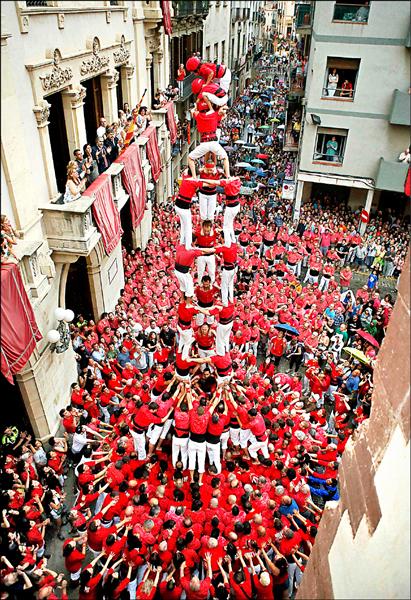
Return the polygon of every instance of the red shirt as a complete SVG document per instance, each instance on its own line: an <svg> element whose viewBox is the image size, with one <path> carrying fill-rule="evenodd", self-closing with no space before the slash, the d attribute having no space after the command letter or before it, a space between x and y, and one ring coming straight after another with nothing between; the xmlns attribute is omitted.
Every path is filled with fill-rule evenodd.
<svg viewBox="0 0 411 600"><path fill-rule="evenodd" d="M237 244L231 243L230 247L224 246L220 246L215 249L215 254L222 254L223 259L224 263L224 267L232 267L236 265L237 260L238 248Z"/></svg>
<svg viewBox="0 0 411 600"><path fill-rule="evenodd" d="M198 310L193 306L187 306L185 302L181 302L178 307L178 324L181 329L187 329L191 328L191 323L193 316L197 314Z"/></svg>
<svg viewBox="0 0 411 600"><path fill-rule="evenodd" d="M232 361L231 356L229 351L224 356L216 355L212 356L211 360L217 370L218 375L222 377L226 376L231 374L232 370Z"/></svg>
<svg viewBox="0 0 411 600"><path fill-rule="evenodd" d="M208 598L208 594L211 586L211 579L208 577L204 579L200 582L200 589L197 591L191 591L190 586L191 577L183 577L180 582L183 588L186 592L186 596L187 600L205 600Z"/></svg>
<svg viewBox="0 0 411 600"><path fill-rule="evenodd" d="M184 199L191 200L198 189L202 187L203 183L197 180L185 178L183 178L179 189L179 197L182 197Z"/></svg>
<svg viewBox="0 0 411 600"><path fill-rule="evenodd" d="M189 416L190 430L192 433L199 434L205 434L207 430L208 423L210 418L210 414L208 410L205 411L203 415L198 415L196 410L191 411Z"/></svg>
<svg viewBox="0 0 411 600"><path fill-rule="evenodd" d="M187 250L184 245L178 245L176 249L176 256L175 260L176 264L181 266L192 267L192 266L196 257L203 255L202 254L201 250L197 249L193 249Z"/></svg>
<svg viewBox="0 0 411 600"><path fill-rule="evenodd" d="M198 302L199 306L204 307L210 307L213 305L214 299L218 290L214 286L207 290L204 289L200 286L196 286L195 292Z"/></svg>
<svg viewBox="0 0 411 600"><path fill-rule="evenodd" d="M215 233L209 234L211 235L206 235L201 232L200 228L195 234L197 246L203 248L207 248L214 247L216 239L216 235Z"/></svg>
<svg viewBox="0 0 411 600"><path fill-rule="evenodd" d="M215 133L219 123L219 117L218 112L214 111L205 113L198 112L194 112L194 117L197 124L197 128L200 133L206 134L211 134Z"/></svg>

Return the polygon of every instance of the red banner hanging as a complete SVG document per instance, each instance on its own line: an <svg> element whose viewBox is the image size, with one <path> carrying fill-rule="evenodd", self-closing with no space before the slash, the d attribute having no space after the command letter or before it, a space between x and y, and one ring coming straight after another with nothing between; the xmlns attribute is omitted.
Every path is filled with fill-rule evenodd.
<svg viewBox="0 0 411 600"><path fill-rule="evenodd" d="M163 22L164 30L167 35L171 35L172 31L171 13L170 10L170 1L168 0L161 0L161 6L163 17Z"/></svg>
<svg viewBox="0 0 411 600"><path fill-rule="evenodd" d="M113 200L111 179L110 175L102 173L87 189L83 194L83 196L95 197L92 206L93 215L99 230L102 236L103 245L107 254L110 255L117 245L123 232L121 227L120 216L118 209Z"/></svg>
<svg viewBox="0 0 411 600"><path fill-rule="evenodd" d="M36 322L34 312L24 286L19 266L13 263L1 264L1 372L10 383L14 385L13 375L22 370L26 364L37 343L42 337Z"/></svg>
<svg viewBox="0 0 411 600"><path fill-rule="evenodd" d="M410 196L411 196L411 170L409 167L405 181L404 187L404 191L405 195Z"/></svg>
<svg viewBox="0 0 411 600"><path fill-rule="evenodd" d="M174 107L174 103L175 102L171 101L164 105L167 110L166 118L167 120L167 124L170 134L170 140L172 145L174 145L177 139L177 127L175 119Z"/></svg>
<svg viewBox="0 0 411 600"><path fill-rule="evenodd" d="M146 147L147 157L150 163L152 171L152 177L155 183L157 182L160 176L161 170L161 160L157 138L157 133L155 125L150 125L140 136L140 138L147 138L148 140Z"/></svg>
<svg viewBox="0 0 411 600"><path fill-rule="evenodd" d="M121 155L115 162L123 164L124 167L121 173L123 184L130 198L130 210L133 230L140 224L144 214L146 198L146 184L144 174L142 168L140 154L140 148L135 144L131 144Z"/></svg>

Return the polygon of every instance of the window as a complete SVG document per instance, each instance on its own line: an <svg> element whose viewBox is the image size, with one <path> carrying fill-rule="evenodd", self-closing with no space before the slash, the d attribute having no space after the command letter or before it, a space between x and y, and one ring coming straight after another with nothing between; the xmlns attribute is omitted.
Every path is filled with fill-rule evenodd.
<svg viewBox="0 0 411 600"><path fill-rule="evenodd" d="M221 43L221 62L224 63L225 63L225 41L224 39Z"/></svg>
<svg viewBox="0 0 411 600"><path fill-rule="evenodd" d="M214 61L218 61L219 57L218 56L218 42L214 44L214 50L213 59Z"/></svg>
<svg viewBox="0 0 411 600"><path fill-rule="evenodd" d="M317 136L313 158L314 162L318 161L322 162L324 161L334 166L341 165L343 162L347 138L348 134L348 130L342 129L337 129L323 128L319 127L317 132Z"/></svg>
<svg viewBox="0 0 411 600"><path fill-rule="evenodd" d="M333 21L338 21L356 23L367 23L370 9L370 2L358 0L337 0L335 3L334 10Z"/></svg>
<svg viewBox="0 0 411 600"><path fill-rule="evenodd" d="M353 101L356 89L357 80L360 64L360 59L348 58L328 57L324 85L322 92L322 98L335 98L344 99L348 101Z"/></svg>
<svg viewBox="0 0 411 600"><path fill-rule="evenodd" d="M210 46L208 46L210 45L206 46L206 62L210 62Z"/></svg>
<svg viewBox="0 0 411 600"><path fill-rule="evenodd" d="M33 1L26 1L26 7L47 7L49 4L50 3L46 0L35 0Z"/></svg>

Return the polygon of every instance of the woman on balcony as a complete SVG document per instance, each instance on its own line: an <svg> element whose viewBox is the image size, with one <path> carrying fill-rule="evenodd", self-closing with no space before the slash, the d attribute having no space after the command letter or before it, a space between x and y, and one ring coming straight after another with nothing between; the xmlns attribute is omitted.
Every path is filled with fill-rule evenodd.
<svg viewBox="0 0 411 600"><path fill-rule="evenodd" d="M67 167L67 178L65 190L63 200L64 203L69 203L78 199L85 188L86 178L80 179L77 172L77 166L74 161L70 161Z"/></svg>
<svg viewBox="0 0 411 600"><path fill-rule="evenodd" d="M337 70L334 68L329 74L328 79L328 83L327 90L328 96L333 97L335 94L337 87L339 79L339 75L337 74Z"/></svg>

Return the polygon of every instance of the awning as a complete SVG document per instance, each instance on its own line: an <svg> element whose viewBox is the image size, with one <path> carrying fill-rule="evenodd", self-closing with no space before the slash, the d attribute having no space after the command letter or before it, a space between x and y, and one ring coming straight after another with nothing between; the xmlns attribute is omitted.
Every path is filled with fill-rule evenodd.
<svg viewBox="0 0 411 600"><path fill-rule="evenodd" d="M147 138L148 140L146 148L147 157L150 163L152 172L152 178L156 183L159 179L162 168L161 165L161 160L157 138L157 133L155 125L150 125L140 136L140 138Z"/></svg>
<svg viewBox="0 0 411 600"><path fill-rule="evenodd" d="M170 135L170 141L173 146L177 139L177 127L175 118L174 107L174 102L170 101L163 107L167 109L166 117L167 125Z"/></svg>
<svg viewBox="0 0 411 600"><path fill-rule="evenodd" d="M93 198L92 211L97 227L101 234L103 245L107 255L110 255L116 247L120 239L123 232L121 227L120 216L118 209L113 200L111 179L110 175L103 173L86 189L82 196L88 196Z"/></svg>
<svg viewBox="0 0 411 600"><path fill-rule="evenodd" d="M397 89L394 92L393 101L391 109L390 119L389 120L391 124L410 126L411 124L410 114L411 108L411 96L406 92L401 91Z"/></svg>
<svg viewBox="0 0 411 600"><path fill-rule="evenodd" d="M124 165L121 175L124 186L130 198L130 210L133 230L139 225L143 217L146 203L146 184L144 174L142 168L140 154L140 148L136 144L132 144L123 152L122 152L115 162L120 163Z"/></svg>
<svg viewBox="0 0 411 600"><path fill-rule="evenodd" d="M161 3L160 1L163 17L163 22L164 30L167 35L171 35L172 31L172 24L171 19L170 6L171 2L168 0L161 0Z"/></svg>
<svg viewBox="0 0 411 600"><path fill-rule="evenodd" d="M25 290L19 267L16 263L1 264L1 372L10 383L14 384L13 375L23 369L36 346L36 342L40 340L42 336L38 328L30 301Z"/></svg>
<svg viewBox="0 0 411 600"><path fill-rule="evenodd" d="M376 179L375 186L376 189L385 190L402 193L404 193L404 186L408 169L408 164L386 161L381 157Z"/></svg>

